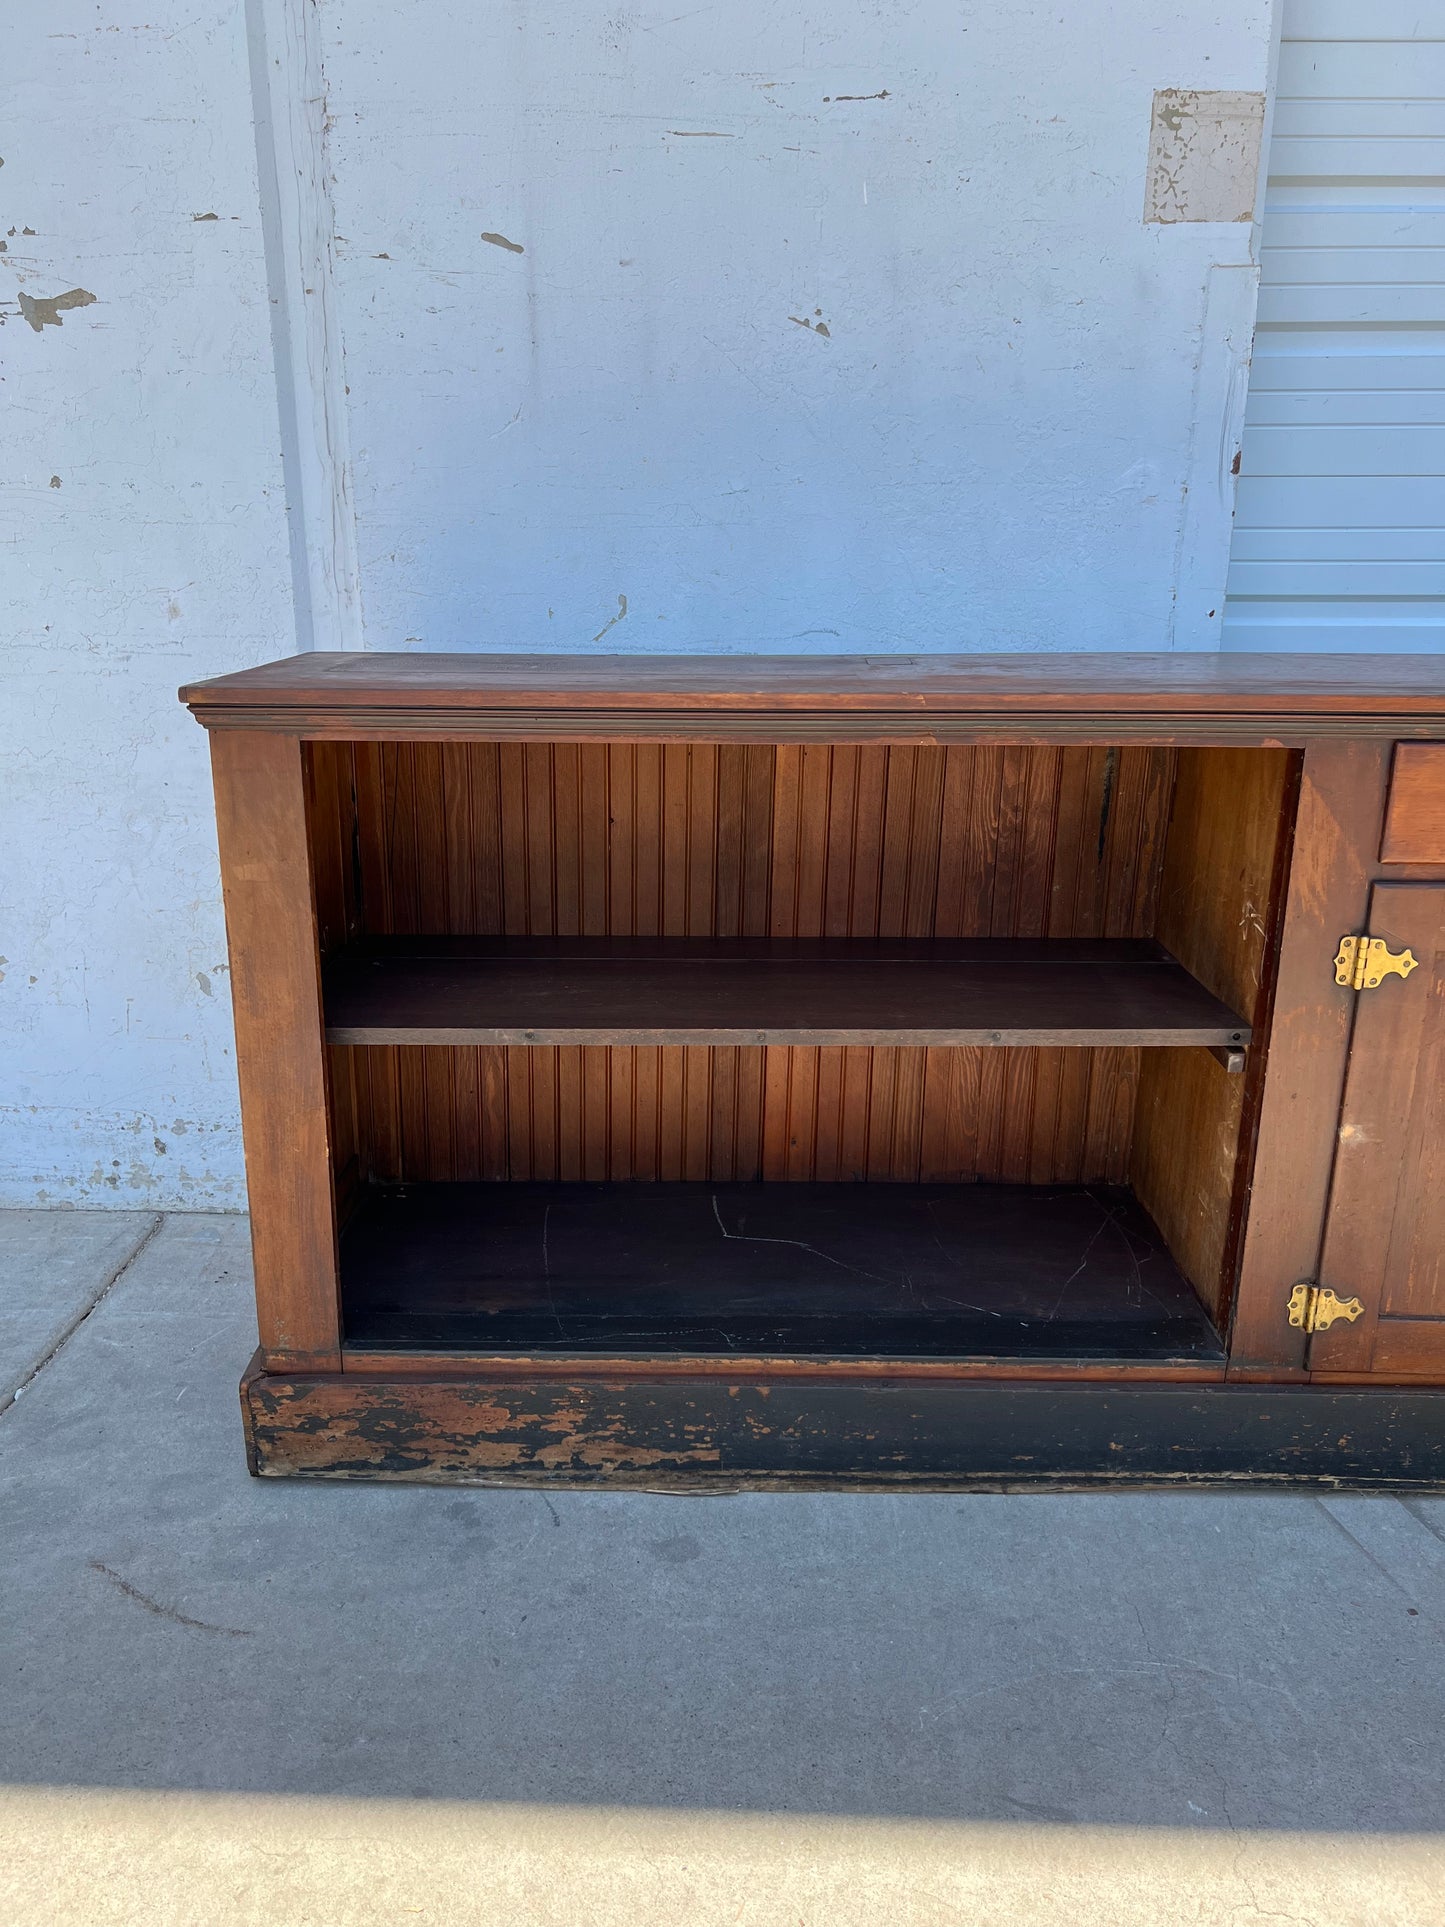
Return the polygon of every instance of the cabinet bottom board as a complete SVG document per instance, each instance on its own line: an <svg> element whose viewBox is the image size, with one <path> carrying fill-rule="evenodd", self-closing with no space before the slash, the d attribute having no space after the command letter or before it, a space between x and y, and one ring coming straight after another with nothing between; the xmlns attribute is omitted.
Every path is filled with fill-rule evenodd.
<svg viewBox="0 0 1445 1927"><path fill-rule="evenodd" d="M366 1193L341 1242L341 1270L347 1354L445 1351L555 1358L594 1356L906 1360L985 1359L1223 1364L1222 1341L1151 1219L1128 1190L1110 1187L883 1183L454 1183L374 1188Z"/></svg>

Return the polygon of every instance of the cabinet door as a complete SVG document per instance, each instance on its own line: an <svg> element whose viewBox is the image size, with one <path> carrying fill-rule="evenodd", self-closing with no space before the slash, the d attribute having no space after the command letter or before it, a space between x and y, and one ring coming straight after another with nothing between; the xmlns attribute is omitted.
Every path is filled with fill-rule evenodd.
<svg viewBox="0 0 1445 1927"><path fill-rule="evenodd" d="M1311 1371L1370 1372L1384 1378L1416 1376L1445 1380L1445 884L1379 884L1373 887L1368 935L1383 938L1396 954L1409 947L1419 964L1406 978L1388 975L1376 988L1359 991L1319 1282L1343 1300L1361 1299L1365 1312L1353 1323L1338 1322L1313 1337L1309 1357Z"/></svg>

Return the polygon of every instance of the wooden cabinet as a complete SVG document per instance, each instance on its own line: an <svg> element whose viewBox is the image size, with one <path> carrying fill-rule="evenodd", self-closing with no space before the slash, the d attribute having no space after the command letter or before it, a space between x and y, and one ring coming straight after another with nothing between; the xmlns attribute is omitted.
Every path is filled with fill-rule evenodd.
<svg viewBox="0 0 1445 1927"><path fill-rule="evenodd" d="M1445 672L1428 658L1309 664L1286 658L635 659L311 655L182 691L212 737L262 1342L242 1390L252 1468L268 1475L685 1484L1004 1484L1239 1479L1431 1484L1445 1478L1445 1008L1445 856L1431 839Z"/></svg>

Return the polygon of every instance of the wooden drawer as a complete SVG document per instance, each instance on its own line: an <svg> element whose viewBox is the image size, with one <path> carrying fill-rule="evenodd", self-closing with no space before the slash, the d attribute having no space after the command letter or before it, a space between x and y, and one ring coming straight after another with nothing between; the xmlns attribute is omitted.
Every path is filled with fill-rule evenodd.
<svg viewBox="0 0 1445 1927"><path fill-rule="evenodd" d="M1383 862L1445 864L1445 743L1409 743L1396 746L1381 855Z"/></svg>

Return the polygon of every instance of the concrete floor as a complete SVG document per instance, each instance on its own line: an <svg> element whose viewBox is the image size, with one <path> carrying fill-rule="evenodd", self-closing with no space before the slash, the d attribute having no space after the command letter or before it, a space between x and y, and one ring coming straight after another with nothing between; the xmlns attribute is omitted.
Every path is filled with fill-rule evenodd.
<svg viewBox="0 0 1445 1927"><path fill-rule="evenodd" d="M0 1908L6 1923L443 1924L795 1927L961 1922L1160 1927L1283 1919L1329 1927L1445 1923L1445 1502L1224 1496L653 1496L257 1483L245 1475L234 1385L253 1344L245 1222L228 1217L0 1212L0 1404L0 1505L0 1783Z"/></svg>

